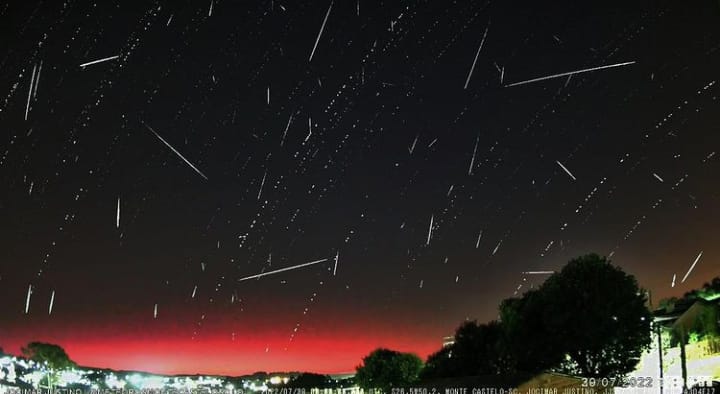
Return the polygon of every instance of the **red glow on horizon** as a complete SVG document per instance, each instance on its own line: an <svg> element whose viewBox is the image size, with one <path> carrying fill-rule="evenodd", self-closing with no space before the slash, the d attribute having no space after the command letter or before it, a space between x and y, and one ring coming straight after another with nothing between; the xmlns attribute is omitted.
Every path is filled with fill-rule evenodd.
<svg viewBox="0 0 720 394"><path fill-rule="evenodd" d="M195 340L171 333L162 339L115 333L106 335L96 331L91 336L68 333L48 332L35 334L22 331L21 335L6 337L3 344L6 350L19 354L20 347L31 341L55 343L63 347L74 362L82 366L120 370L129 370L171 375L178 374L199 374L233 376L245 375L260 371L271 372L311 372L329 374L353 372L364 356L379 347L414 353L424 359L431 353L440 349L441 341L437 338L383 330L383 333L343 332L335 331L330 335L299 334L290 342L287 334L269 333L265 336L237 334L234 341L227 335L205 336Z"/></svg>

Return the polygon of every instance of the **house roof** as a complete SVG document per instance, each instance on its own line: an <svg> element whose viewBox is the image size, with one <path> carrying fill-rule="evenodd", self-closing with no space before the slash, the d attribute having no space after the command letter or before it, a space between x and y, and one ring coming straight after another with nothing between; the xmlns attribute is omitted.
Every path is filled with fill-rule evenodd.
<svg viewBox="0 0 720 394"><path fill-rule="evenodd" d="M700 313L710 308L718 308L720 305L717 298L710 301L700 298L695 299L684 299L678 300L670 311L663 309L659 309L653 312L654 321L660 323L665 326L676 328L684 327L686 330L691 327Z"/></svg>
<svg viewBox="0 0 720 394"><path fill-rule="evenodd" d="M709 309L718 308L717 303L704 300L705 299L697 299L682 315L678 317L672 325L673 329L679 330L680 329L685 332L691 330L698 318Z"/></svg>

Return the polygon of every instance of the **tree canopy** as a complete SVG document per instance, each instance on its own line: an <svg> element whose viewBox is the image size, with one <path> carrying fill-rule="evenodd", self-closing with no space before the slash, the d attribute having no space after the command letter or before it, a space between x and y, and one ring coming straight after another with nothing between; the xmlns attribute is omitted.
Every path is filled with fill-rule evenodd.
<svg viewBox="0 0 720 394"><path fill-rule="evenodd" d="M453 345L449 345L442 348L436 352L428 356L428 358L420 374L420 378L424 380L429 379L442 377L461 376L461 375L458 371L457 363L452 358L452 351Z"/></svg>
<svg viewBox="0 0 720 394"><path fill-rule="evenodd" d="M421 360L417 355L410 353L403 353L383 348L378 348L362 359L364 363L356 368L356 380L359 386L364 389L380 389L388 393L392 387L402 387L410 385L417 381L423 365Z"/></svg>
<svg viewBox="0 0 720 394"><path fill-rule="evenodd" d="M51 370L61 370L71 368L75 366L75 364L69 357L63 348L57 345L39 342L30 342L27 346L22 348L21 350L24 356L31 360L46 364Z"/></svg>
<svg viewBox="0 0 720 394"><path fill-rule="evenodd" d="M457 330L453 344L431 355L422 374L423 378L477 375L484 374L530 374L551 370L587 377L620 377L632 371L638 363L642 353L650 344L651 314L645 305L647 300L645 293L638 285L637 280L595 253L573 259L559 272L553 274L538 288L524 293L522 297L506 299L500 304L500 321L479 325L475 322L465 322Z"/></svg>
<svg viewBox="0 0 720 394"><path fill-rule="evenodd" d="M512 298L504 300L500 306L500 315L503 329L506 338L508 358L507 364L510 371L517 373L537 373L551 368L560 364L564 358L562 338L558 338L549 328L545 322L547 312L545 308L547 301L541 291L533 290L527 292L520 298Z"/></svg>
<svg viewBox="0 0 720 394"><path fill-rule="evenodd" d="M720 295L720 277L714 277L710 282L706 282L700 289L692 290L684 294L683 298L692 300L701 298L703 299L710 300L717 299Z"/></svg>
<svg viewBox="0 0 720 394"><path fill-rule="evenodd" d="M51 392L53 387L57 382L60 371L72 368L76 365L69 357L63 348L57 345L39 342L32 342L21 349L24 356L31 360L44 364L50 370L46 373L47 387Z"/></svg>
<svg viewBox="0 0 720 394"><path fill-rule="evenodd" d="M499 322L495 321L485 324L479 324L475 321L466 321L457 328L454 338L454 343L443 348L429 357L421 375L422 379L450 376L466 376L500 374L507 371L507 351L503 330Z"/></svg>
<svg viewBox="0 0 720 394"><path fill-rule="evenodd" d="M651 339L650 333L652 316L646 306L647 294L639 287L635 278L596 254L590 254L573 259L559 272L550 276L538 291L542 294L541 312L547 330L548 340L561 348L568 358L559 368L565 372L586 377L619 377L631 372L639 361L643 351L650 345Z"/></svg>

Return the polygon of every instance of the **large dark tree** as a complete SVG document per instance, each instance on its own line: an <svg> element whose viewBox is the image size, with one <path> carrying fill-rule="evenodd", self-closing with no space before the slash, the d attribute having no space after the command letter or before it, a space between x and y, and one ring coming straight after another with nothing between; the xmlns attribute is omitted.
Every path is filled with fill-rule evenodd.
<svg viewBox="0 0 720 394"><path fill-rule="evenodd" d="M467 321L458 328L455 335L455 342L453 345L453 357L457 360L459 368L459 372L464 375L472 375L495 374L501 373L501 359L505 350L504 349L503 333L499 323L495 321L485 324L478 325L476 321Z"/></svg>
<svg viewBox="0 0 720 394"><path fill-rule="evenodd" d="M436 378L461 376L460 375L457 364L452 357L453 344L443 347L438 351L428 356L428 358L420 374L420 378L424 380Z"/></svg>
<svg viewBox="0 0 720 394"><path fill-rule="evenodd" d="M559 273L551 275L539 290L541 303L525 310L529 316L541 316L547 330L543 333L546 337L537 336L536 341L547 341L560 347L569 359L561 365L564 372L587 377L605 377L622 376L632 371L639 361L643 350L649 346L651 339L650 333L651 315L646 306L647 297L644 291L640 289L635 278L596 254L591 254L571 260Z"/></svg>
<svg viewBox="0 0 720 394"><path fill-rule="evenodd" d="M475 321L466 321L457 328L453 344L445 347L429 357L421 375L423 379L442 377L467 376L506 373L504 357L506 353L504 335L500 324L495 321L485 324L479 324Z"/></svg>
<svg viewBox="0 0 720 394"><path fill-rule="evenodd" d="M46 376L48 389L52 391L53 386L56 382L58 372L72 368L76 365L69 357L63 348L58 345L38 342L32 342L21 349L23 355L29 359L42 364L49 370Z"/></svg>
<svg viewBox="0 0 720 394"><path fill-rule="evenodd" d="M466 322L457 329L454 344L440 350L429 357L422 375L423 379L484 374L532 374L547 370L555 370L586 377L619 377L632 371L638 363L643 350L649 346L651 340L650 331L651 315L645 304L647 300L644 291L640 289L634 277L625 273L606 259L594 254L573 259L558 273L553 274L539 289L527 291L522 297L503 300L500 309L500 322L479 325L475 322Z"/></svg>
<svg viewBox="0 0 720 394"><path fill-rule="evenodd" d="M32 342L21 349L24 356L29 359L44 364L49 368L57 370L62 370L74 367L75 363L71 360L63 348L58 345L38 342Z"/></svg>
<svg viewBox="0 0 720 394"><path fill-rule="evenodd" d="M363 364L356 368L356 380L359 386L364 389L379 389L389 393L392 387L405 387L417 382L422 366L422 361L417 355L410 353L403 353L383 348L379 348L370 353L369 355L363 358Z"/></svg>
<svg viewBox="0 0 720 394"><path fill-rule="evenodd" d="M500 308L500 315L505 336L506 349L505 366L506 370L517 373L535 373L555 367L561 363L565 357L563 346L564 342L562 338L558 338L546 325L545 318L547 311L545 307L548 301L543 298L544 294L536 290L527 291L521 298L506 299L502 302Z"/></svg>

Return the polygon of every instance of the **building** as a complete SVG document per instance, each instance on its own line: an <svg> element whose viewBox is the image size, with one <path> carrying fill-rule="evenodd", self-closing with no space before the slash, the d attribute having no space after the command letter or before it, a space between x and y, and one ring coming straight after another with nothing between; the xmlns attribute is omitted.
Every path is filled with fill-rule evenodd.
<svg viewBox="0 0 720 394"><path fill-rule="evenodd" d="M643 356L636 370L630 377L651 377L658 383L662 382L662 391L658 391L659 387L655 387L652 392L661 392L665 394L682 392L683 388L720 380L720 320L720 300L717 296L703 298L688 298L679 300L654 311L654 329L651 347ZM615 391L621 393L623 388Z"/></svg>

